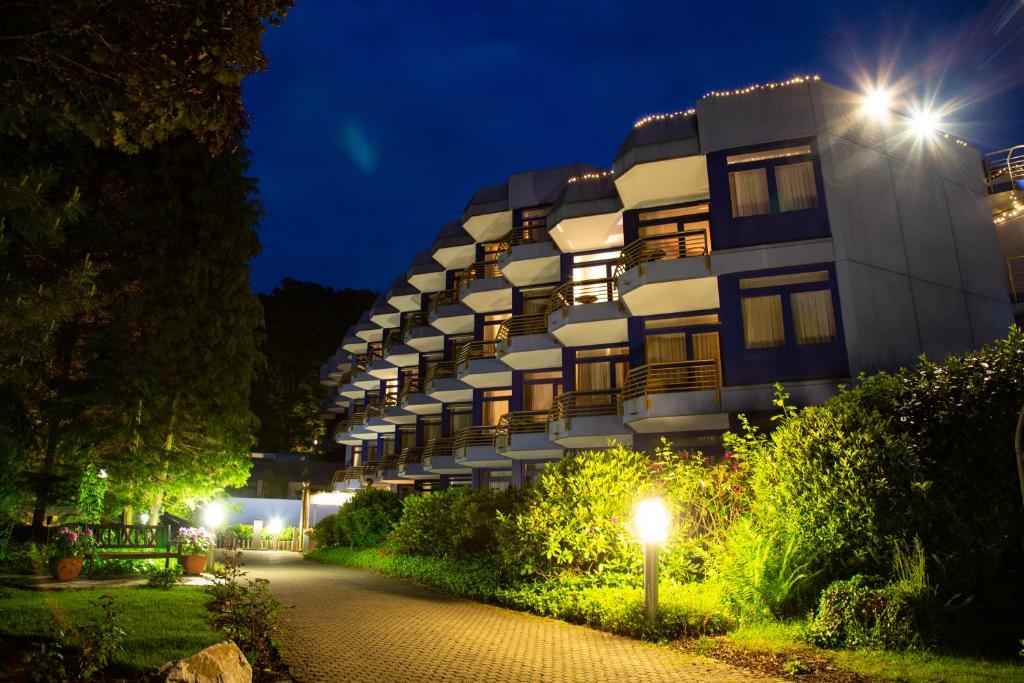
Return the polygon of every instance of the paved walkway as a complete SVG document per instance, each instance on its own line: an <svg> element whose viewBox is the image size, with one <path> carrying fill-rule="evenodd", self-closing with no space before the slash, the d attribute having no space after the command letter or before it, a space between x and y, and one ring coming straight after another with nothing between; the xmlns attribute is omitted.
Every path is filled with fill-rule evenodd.
<svg viewBox="0 0 1024 683"><path fill-rule="evenodd" d="M442 595L396 580L364 571L303 561L298 554L285 552L245 552L243 562L251 575L269 579L272 591L286 607L282 616L284 657L302 682L388 682L405 681L524 682L729 681L763 681L770 680L715 661L557 621Z"/></svg>

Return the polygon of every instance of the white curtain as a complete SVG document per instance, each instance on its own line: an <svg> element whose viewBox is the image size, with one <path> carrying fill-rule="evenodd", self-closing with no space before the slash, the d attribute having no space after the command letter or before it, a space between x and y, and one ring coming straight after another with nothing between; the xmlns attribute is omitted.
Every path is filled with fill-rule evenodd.
<svg viewBox="0 0 1024 683"><path fill-rule="evenodd" d="M809 344L828 343L836 340L836 328L831 293L828 289L790 294L790 301L792 309L795 340L797 344Z"/></svg>
<svg viewBox="0 0 1024 683"><path fill-rule="evenodd" d="M818 206L817 195L813 165L811 161L777 166L775 170L779 201L779 211L782 212L813 208Z"/></svg>
<svg viewBox="0 0 1024 683"><path fill-rule="evenodd" d="M780 295L757 297L741 297L745 342L746 349L770 348L784 345L785 341L781 299Z"/></svg>
<svg viewBox="0 0 1024 683"><path fill-rule="evenodd" d="M732 206L732 216L737 217L747 216L770 213L770 206L766 170L761 168L730 172L729 177Z"/></svg>

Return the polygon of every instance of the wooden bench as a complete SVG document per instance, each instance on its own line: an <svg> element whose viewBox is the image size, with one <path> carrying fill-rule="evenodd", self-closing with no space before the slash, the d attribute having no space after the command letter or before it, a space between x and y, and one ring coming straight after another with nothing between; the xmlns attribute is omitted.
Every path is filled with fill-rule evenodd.
<svg viewBox="0 0 1024 683"><path fill-rule="evenodd" d="M179 557L179 553L172 545L172 525L166 524L157 526L112 524L95 524L87 526L93 531L97 548L92 559L165 559L165 567L169 566L169 559ZM164 542L159 539L162 533Z"/></svg>

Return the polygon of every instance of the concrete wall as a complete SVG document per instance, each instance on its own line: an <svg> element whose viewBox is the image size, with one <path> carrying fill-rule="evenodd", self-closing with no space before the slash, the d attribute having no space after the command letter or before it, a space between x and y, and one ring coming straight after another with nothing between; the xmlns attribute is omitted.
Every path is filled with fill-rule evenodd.
<svg viewBox="0 0 1024 683"><path fill-rule="evenodd" d="M907 365L923 352L935 360L1003 336L1013 320L1005 268L987 199L979 153L940 135L921 142L907 129L906 122L893 115L884 123L862 115L858 96L818 81L746 94L702 99L697 106L703 152L808 136L818 142L851 374Z"/></svg>
<svg viewBox="0 0 1024 683"><path fill-rule="evenodd" d="M283 526L299 526L301 514L301 500L295 499L284 499L232 497L227 500L229 508L227 525L242 524L252 524L255 519L263 520L264 527L272 518L281 518ZM314 505L310 504L310 518L312 523L326 516L337 512L337 506ZM239 510L234 510L234 506L240 506Z"/></svg>

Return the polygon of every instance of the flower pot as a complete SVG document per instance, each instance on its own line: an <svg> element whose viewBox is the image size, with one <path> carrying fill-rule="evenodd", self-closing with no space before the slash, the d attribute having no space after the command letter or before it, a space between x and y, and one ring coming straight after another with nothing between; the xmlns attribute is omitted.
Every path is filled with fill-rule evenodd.
<svg viewBox="0 0 1024 683"><path fill-rule="evenodd" d="M207 555L188 555L180 558L184 570L184 574L188 576L196 576L201 574L206 567L207 559Z"/></svg>
<svg viewBox="0 0 1024 683"><path fill-rule="evenodd" d="M82 570L84 557L80 556L75 557L61 558L52 561L51 566L51 571L54 578L59 581L71 581L77 579Z"/></svg>

